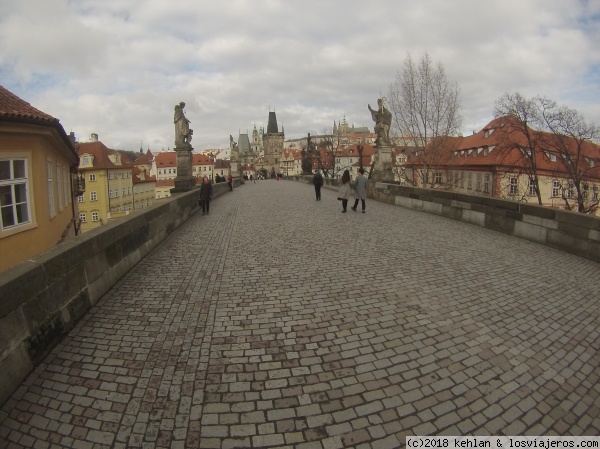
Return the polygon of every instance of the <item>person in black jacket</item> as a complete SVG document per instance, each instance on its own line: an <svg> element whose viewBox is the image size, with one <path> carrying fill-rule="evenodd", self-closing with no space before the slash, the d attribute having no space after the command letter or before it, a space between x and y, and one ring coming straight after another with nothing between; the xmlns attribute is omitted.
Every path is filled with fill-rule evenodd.
<svg viewBox="0 0 600 449"><path fill-rule="evenodd" d="M204 177L200 189L199 199L199 203L202 208L202 214L209 214L209 207L210 199L212 199L213 191L213 187L208 177Z"/></svg>
<svg viewBox="0 0 600 449"><path fill-rule="evenodd" d="M319 170L317 170L313 178L313 182L315 190L316 198L317 202L321 200L321 188L323 184L323 178Z"/></svg>

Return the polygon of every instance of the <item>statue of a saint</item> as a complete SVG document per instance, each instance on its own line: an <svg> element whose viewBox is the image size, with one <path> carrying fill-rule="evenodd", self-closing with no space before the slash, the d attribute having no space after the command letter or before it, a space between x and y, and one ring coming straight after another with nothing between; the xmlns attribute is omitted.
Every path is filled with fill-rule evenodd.
<svg viewBox="0 0 600 449"><path fill-rule="evenodd" d="M373 110L369 103L368 108L371 113L373 121L375 122L375 133L377 133L376 146L387 145L391 144L389 136L389 132L391 124L392 116L391 112L384 106L383 98L379 98L377 101L379 109L377 110Z"/></svg>
<svg viewBox="0 0 600 449"><path fill-rule="evenodd" d="M181 102L175 106L174 120L175 128L175 147L189 146L192 138L193 130L190 129L189 126L190 121L186 117L183 110L185 106L185 102Z"/></svg>

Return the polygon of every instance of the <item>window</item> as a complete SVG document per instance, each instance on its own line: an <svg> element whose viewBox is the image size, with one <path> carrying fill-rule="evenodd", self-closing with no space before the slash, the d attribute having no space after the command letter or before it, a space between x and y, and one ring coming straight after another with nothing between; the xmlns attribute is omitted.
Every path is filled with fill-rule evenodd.
<svg viewBox="0 0 600 449"><path fill-rule="evenodd" d="M93 212L92 213L92 221L95 222L99 221L99 212L95 211Z"/></svg>
<svg viewBox="0 0 600 449"><path fill-rule="evenodd" d="M437 184L441 184L442 182L442 173L440 172L436 172L434 175L434 182Z"/></svg>
<svg viewBox="0 0 600 449"><path fill-rule="evenodd" d="M111 189L109 189L109 198L112 198L113 196L113 190Z"/></svg>
<svg viewBox="0 0 600 449"><path fill-rule="evenodd" d="M87 221L86 218L86 214L85 212L81 212L79 215L79 218L82 223L85 223Z"/></svg>
<svg viewBox="0 0 600 449"><path fill-rule="evenodd" d="M82 194L81 196L80 194L77 198L79 203L83 203L84 201L84 195Z"/></svg>
<svg viewBox="0 0 600 449"><path fill-rule="evenodd" d="M599 190L598 186L593 186L592 190L593 192L593 199L594 201L598 200L598 196Z"/></svg>
<svg viewBox="0 0 600 449"><path fill-rule="evenodd" d="M25 224L30 222L27 169L26 159L2 159L0 163L0 229L3 230L8 228Z"/></svg>
<svg viewBox="0 0 600 449"><path fill-rule="evenodd" d="M484 177L484 191L485 193L489 193L490 191L490 176L489 174L485 174Z"/></svg>
<svg viewBox="0 0 600 449"><path fill-rule="evenodd" d="M574 198L575 194L574 187L573 183L569 183L568 185L567 194L568 198Z"/></svg>
<svg viewBox="0 0 600 449"><path fill-rule="evenodd" d="M57 181L58 199L58 204L59 210L60 212L63 208L63 200L64 202L63 194L62 171L62 167L58 162L56 168L57 172L57 176L56 177Z"/></svg>
<svg viewBox="0 0 600 449"><path fill-rule="evenodd" d="M558 197L560 192L560 182L556 180L554 180L552 184L552 197Z"/></svg>
<svg viewBox="0 0 600 449"><path fill-rule="evenodd" d="M89 177L89 181L93 182L96 181L96 175L94 174L90 174Z"/></svg>
<svg viewBox="0 0 600 449"><path fill-rule="evenodd" d="M583 184L583 188L581 192L581 195L583 199L587 199L588 198L589 186L588 184Z"/></svg>
<svg viewBox="0 0 600 449"><path fill-rule="evenodd" d="M55 206L53 184L52 162L47 160L47 187L48 191L49 211L50 217L54 217L56 213Z"/></svg>
<svg viewBox="0 0 600 449"><path fill-rule="evenodd" d="M63 188L66 205L71 204L70 185L70 179L69 172L67 167L66 165L63 169Z"/></svg>
<svg viewBox="0 0 600 449"><path fill-rule="evenodd" d="M533 179L530 179L529 182L528 191L528 195L531 196L535 196L536 194L536 188L535 183Z"/></svg>
<svg viewBox="0 0 600 449"><path fill-rule="evenodd" d="M87 156L83 156L83 159L82 164L84 165L88 165L89 163L89 156L85 155Z"/></svg>
<svg viewBox="0 0 600 449"><path fill-rule="evenodd" d="M125 196L126 194L126 188L122 188L122 196Z"/></svg>
<svg viewBox="0 0 600 449"><path fill-rule="evenodd" d="M509 182L509 195L516 195L518 192L518 181L517 177L510 177Z"/></svg>
<svg viewBox="0 0 600 449"><path fill-rule="evenodd" d="M97 201L97 192L93 191L91 192L90 193L90 200L93 201Z"/></svg>
<svg viewBox="0 0 600 449"><path fill-rule="evenodd" d="M472 173L468 173L467 178L467 189L472 189Z"/></svg>
<svg viewBox="0 0 600 449"><path fill-rule="evenodd" d="M482 174L480 173L478 173L476 179L476 189L477 191L481 191L482 178Z"/></svg>

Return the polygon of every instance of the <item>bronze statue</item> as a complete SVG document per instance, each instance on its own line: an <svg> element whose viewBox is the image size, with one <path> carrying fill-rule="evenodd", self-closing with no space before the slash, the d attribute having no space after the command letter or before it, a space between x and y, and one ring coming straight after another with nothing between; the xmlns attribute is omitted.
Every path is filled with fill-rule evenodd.
<svg viewBox="0 0 600 449"><path fill-rule="evenodd" d="M182 147L189 146L192 138L193 131L189 127L189 123L191 123L186 117L183 110L185 106L185 102L181 102L175 106L174 120L175 128L175 147Z"/></svg>
<svg viewBox="0 0 600 449"><path fill-rule="evenodd" d="M377 135L376 146L389 145L391 144L389 136L389 132L391 124L392 116L391 112L386 107L385 109L383 98L379 98L377 101L379 108L378 110L373 110L369 103L368 108L371 113L373 121L375 121L375 132Z"/></svg>

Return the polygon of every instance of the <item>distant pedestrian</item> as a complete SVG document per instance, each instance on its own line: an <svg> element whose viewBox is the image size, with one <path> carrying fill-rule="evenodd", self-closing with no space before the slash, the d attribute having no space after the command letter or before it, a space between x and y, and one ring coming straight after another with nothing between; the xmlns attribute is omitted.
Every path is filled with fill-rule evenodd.
<svg viewBox="0 0 600 449"><path fill-rule="evenodd" d="M344 170L340 183L338 196L338 200L342 200L342 206L343 208L342 213L346 213L347 211L348 198L350 197L351 193L351 179L350 175L349 170Z"/></svg>
<svg viewBox="0 0 600 449"><path fill-rule="evenodd" d="M231 174L229 174L227 178L227 180L230 192L231 191L233 191L233 187L232 182L233 182L233 178Z"/></svg>
<svg viewBox="0 0 600 449"><path fill-rule="evenodd" d="M313 183L315 190L316 198L317 202L321 200L321 188L323 184L323 177L320 172L321 171L317 170L313 178Z"/></svg>
<svg viewBox="0 0 600 449"><path fill-rule="evenodd" d="M209 204L213 194L213 187L208 177L204 177L200 189L199 200L199 204L202 208L202 214L209 214Z"/></svg>
<svg viewBox="0 0 600 449"><path fill-rule="evenodd" d="M362 213L365 213L366 205L367 187L368 181L364 174L364 169L360 168L357 176L353 183L354 188L355 192L355 199L354 206L350 208L356 212L359 200L360 199L362 203Z"/></svg>

